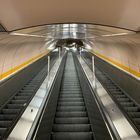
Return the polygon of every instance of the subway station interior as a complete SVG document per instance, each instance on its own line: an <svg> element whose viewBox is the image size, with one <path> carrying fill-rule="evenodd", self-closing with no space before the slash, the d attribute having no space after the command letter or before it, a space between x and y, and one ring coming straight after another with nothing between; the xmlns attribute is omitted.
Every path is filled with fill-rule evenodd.
<svg viewBox="0 0 140 140"><path fill-rule="evenodd" d="M68 0L11 0L0 0L0 140L140 140L140 48L140 0Z"/></svg>

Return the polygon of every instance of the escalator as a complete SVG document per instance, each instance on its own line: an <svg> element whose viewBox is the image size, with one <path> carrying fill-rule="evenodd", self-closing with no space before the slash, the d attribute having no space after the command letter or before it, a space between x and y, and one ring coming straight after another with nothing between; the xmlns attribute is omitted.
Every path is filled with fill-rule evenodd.
<svg viewBox="0 0 140 140"><path fill-rule="evenodd" d="M102 81L103 86L104 86L113 98L115 101L117 103L124 113L126 113L125 115L131 123L137 132L140 134L140 106L130 97L120 88L103 72L98 70L98 72L96 72L96 74L99 80Z"/></svg>
<svg viewBox="0 0 140 140"><path fill-rule="evenodd" d="M115 83L104 71L98 68L99 67L95 65L95 74L98 79L107 91L111 96L116 103L117 103L120 108L131 124L138 134L140 135L140 105L135 102L130 96ZM91 69L92 69L92 63L91 61L92 59L90 55L86 53L87 54L83 54L85 60Z"/></svg>
<svg viewBox="0 0 140 140"><path fill-rule="evenodd" d="M8 136L14 127L16 123L29 103L32 98L38 89L45 77L46 77L47 73L47 65L45 65L41 71L28 82L23 86L21 90L14 94L13 95L2 107L1 105L0 112L0 140L4 140L7 139ZM52 57L53 59L51 60L52 64L53 65L56 59L56 55Z"/></svg>
<svg viewBox="0 0 140 140"><path fill-rule="evenodd" d="M95 100L89 92L89 88L84 92L83 88L87 87L86 79L84 82L85 87L81 87L81 80L79 79L77 65L74 59L72 52L68 52L67 57L64 68L62 72L58 74L59 76L62 74L62 78L59 77L57 82L54 83L55 87L57 84L57 90L53 89L50 98L45 107L44 112L41 118L41 120L37 127L36 132L34 132L33 137L32 139L37 140L41 140L39 139L46 140L44 139L53 140L96 140L94 139L102 140L106 139L107 140L111 140L111 138L104 121L101 115L98 107L95 101ZM58 88L58 87L60 83L60 88Z"/></svg>
<svg viewBox="0 0 140 140"><path fill-rule="evenodd" d="M93 135L91 129L91 125L88 116L82 92L79 81L74 64L74 62L72 58L72 54L70 52L68 55L68 59L67 59L63 77L62 85L60 91L55 117L53 126L52 135L52 140L65 140L67 136L70 139L75 139L79 140L86 139L91 140L93 139Z"/></svg>

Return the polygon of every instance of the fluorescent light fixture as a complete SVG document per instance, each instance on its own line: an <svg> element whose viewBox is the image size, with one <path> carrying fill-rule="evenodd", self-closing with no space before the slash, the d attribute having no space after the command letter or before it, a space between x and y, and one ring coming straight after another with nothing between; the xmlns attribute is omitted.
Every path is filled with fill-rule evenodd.
<svg viewBox="0 0 140 140"><path fill-rule="evenodd" d="M95 36L91 37L93 36L87 37L89 36L85 37L89 39L91 38L92 39L96 38L94 39L101 37L109 37L118 36L129 35L130 33L117 33L115 34L109 34L93 37ZM132 34L133 33L131 33L131 34Z"/></svg>
<svg viewBox="0 0 140 140"><path fill-rule="evenodd" d="M116 34L112 34L100 35L103 37L107 37L114 36L118 36L130 34L131 33L118 33Z"/></svg>
<svg viewBox="0 0 140 140"><path fill-rule="evenodd" d="M33 37L46 38L46 36L38 35L27 34L17 33L10 33L10 35L23 36L29 37Z"/></svg>

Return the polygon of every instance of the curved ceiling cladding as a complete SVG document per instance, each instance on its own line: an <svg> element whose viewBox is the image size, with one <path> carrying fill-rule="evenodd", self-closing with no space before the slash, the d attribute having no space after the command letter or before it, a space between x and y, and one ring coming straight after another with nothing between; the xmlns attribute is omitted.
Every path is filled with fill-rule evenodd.
<svg viewBox="0 0 140 140"><path fill-rule="evenodd" d="M115 28L111 27L95 25L87 24L54 24L56 25L51 25L39 26L25 29L16 31L15 32L11 32L12 35L16 35L27 36L37 37L44 38L52 40L67 39L80 39L82 40L93 39L101 37L119 36L124 35L133 34L134 32L122 29Z"/></svg>
<svg viewBox="0 0 140 140"><path fill-rule="evenodd" d="M21 1L17 0L13 0L5 1L4 0L0 2L0 20L1 22L8 31L16 30L19 29L34 26L47 24L62 23L88 23L105 25L118 27L136 31L140 31L140 0L67 0L32 0L23 0Z"/></svg>

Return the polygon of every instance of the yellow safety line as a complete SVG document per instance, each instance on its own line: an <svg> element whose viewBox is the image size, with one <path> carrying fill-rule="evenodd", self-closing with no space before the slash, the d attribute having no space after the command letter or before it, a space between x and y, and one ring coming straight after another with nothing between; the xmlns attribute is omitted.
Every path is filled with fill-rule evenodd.
<svg viewBox="0 0 140 140"><path fill-rule="evenodd" d="M32 58L25 62L24 62L21 64L5 72L0 75L0 80L1 80L10 75L22 68L28 65L37 60L41 58L50 52L48 51L45 52L37 56Z"/></svg>
<svg viewBox="0 0 140 140"><path fill-rule="evenodd" d="M49 53L49 51L47 51L43 53L33 58L32 58L25 62L9 70L5 72L0 75L0 80L1 80L17 71L22 68L28 65L29 64L30 64L35 61L39 59ZM114 65L115 65L124 70L127 71L127 72L132 74L135 75L135 76L140 78L140 72L138 72L123 65L107 57L102 55L97 52L93 51L95 52L92 51L92 53L101 58L113 64Z"/></svg>
<svg viewBox="0 0 140 140"><path fill-rule="evenodd" d="M93 51L92 52L92 53L101 58L109 62L114 65L115 65L120 68L129 73L133 74L135 76L140 78L140 72L138 72L123 65L105 56L100 54L100 53Z"/></svg>

